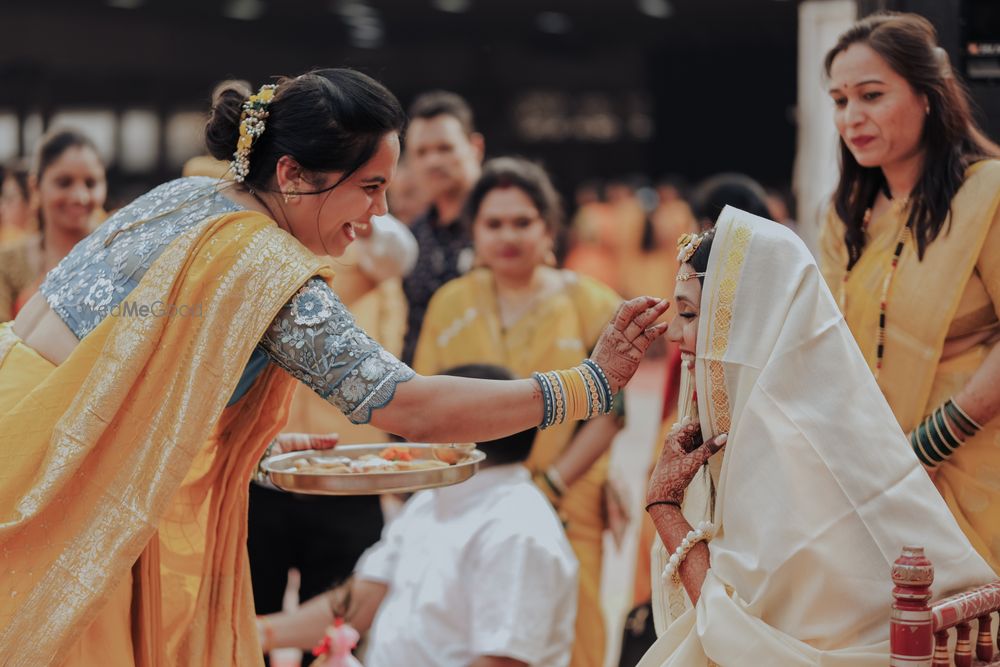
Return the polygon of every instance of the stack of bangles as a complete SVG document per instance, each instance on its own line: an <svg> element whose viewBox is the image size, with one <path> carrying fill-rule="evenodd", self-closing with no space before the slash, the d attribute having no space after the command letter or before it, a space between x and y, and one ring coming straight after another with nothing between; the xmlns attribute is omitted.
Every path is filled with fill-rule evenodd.
<svg viewBox="0 0 1000 667"><path fill-rule="evenodd" d="M681 564L689 552L697 543L710 541L713 535L713 525L706 521L701 521L697 527L689 532L671 556L663 571L662 576L664 583L672 582L676 586L681 584L679 569Z"/></svg>
<svg viewBox="0 0 1000 667"><path fill-rule="evenodd" d="M543 399L543 420L539 427L543 430L553 425L567 421L584 420L600 415L605 415L611 412L614 398L609 381L600 366L590 359L585 359L581 364L571 369L536 373L532 376L539 384Z"/></svg>
<svg viewBox="0 0 1000 667"><path fill-rule="evenodd" d="M951 399L948 400L929 415L910 433L909 440L913 450L923 465L932 469L946 460L967 439L973 436L983 428Z"/></svg>

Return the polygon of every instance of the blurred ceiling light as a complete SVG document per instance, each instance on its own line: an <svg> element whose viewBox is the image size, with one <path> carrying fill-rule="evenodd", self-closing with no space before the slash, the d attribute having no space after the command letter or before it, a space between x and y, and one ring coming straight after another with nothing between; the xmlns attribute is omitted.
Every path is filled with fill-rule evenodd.
<svg viewBox="0 0 1000 667"><path fill-rule="evenodd" d="M462 13L468 11L472 5L471 0L432 0L431 4L434 8L444 12L455 13Z"/></svg>
<svg viewBox="0 0 1000 667"><path fill-rule="evenodd" d="M266 7L266 3L262 0L227 0L224 5L222 11L223 15L229 18L249 21L258 19L264 14Z"/></svg>
<svg viewBox="0 0 1000 667"><path fill-rule="evenodd" d="M142 6L145 2L145 0L106 0L106 4L109 6L122 9L136 9Z"/></svg>
<svg viewBox="0 0 1000 667"><path fill-rule="evenodd" d="M565 34L571 31L572 27L572 23L569 17L565 14L559 12L547 11L539 14L536 18L536 26L543 32L551 34Z"/></svg>
<svg viewBox="0 0 1000 667"><path fill-rule="evenodd" d="M669 0L637 0L637 5L640 12L654 18L663 19L671 17L675 11Z"/></svg>
<svg viewBox="0 0 1000 667"><path fill-rule="evenodd" d="M383 23L378 11L363 0L337 0L331 7L333 11L341 17L348 29L348 36L351 44L359 48L373 49L382 46L385 32Z"/></svg>

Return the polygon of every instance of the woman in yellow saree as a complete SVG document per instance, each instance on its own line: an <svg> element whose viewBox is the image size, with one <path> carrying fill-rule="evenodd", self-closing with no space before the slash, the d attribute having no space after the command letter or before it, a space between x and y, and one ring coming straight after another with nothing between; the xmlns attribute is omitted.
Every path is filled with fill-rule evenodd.
<svg viewBox="0 0 1000 667"><path fill-rule="evenodd" d="M934 598L991 580L996 576L970 545L914 455L872 377L809 251L793 232L781 225L727 206L713 231L691 240L683 253L675 290L677 312L668 334L694 362L696 406L668 438L647 490L647 509L671 557L653 579L654 588L685 593L693 604L671 621L638 666L642 667L697 667L741 665L879 667L889 664L890 570L905 544L924 545L935 565ZM698 508L691 484L706 463L714 481L715 496ZM692 513L708 518L688 522Z"/></svg>
<svg viewBox="0 0 1000 667"><path fill-rule="evenodd" d="M821 260L824 276L897 419L972 544L995 569L1000 568L1000 380L1000 200L1000 160L1000 149L982 136L971 119L969 101L936 38L931 24L919 16L902 14L869 16L843 35L826 60L841 140L842 176L823 234Z"/></svg>
<svg viewBox="0 0 1000 667"><path fill-rule="evenodd" d="M510 368L518 377L529 377L533 372L565 367L567 359L576 359L594 347L602 327L622 301L611 289L593 279L546 265L561 220L558 198L545 170L523 159L497 158L484 165L483 174L467 198L465 218L471 222L476 255L481 267L444 285L433 297L424 320L414 359L414 370L427 375L468 363L490 363ZM592 420L578 431L572 423L540 431L526 465L536 472L535 480L557 507L580 565L580 586L572 667L600 667L604 660L604 636L600 597L603 530L603 493L608 473L609 447L621 424L615 416L609 415Z"/></svg>
<svg viewBox="0 0 1000 667"><path fill-rule="evenodd" d="M320 70L262 88L256 95L236 86L219 90L205 135L216 158L232 156L237 186L187 177L160 186L119 211L60 262L14 322L0 326L0 561L0 652L6 665L261 665L255 625L245 549L247 486L257 462L284 422L295 378L306 383L352 419L417 440L484 441L532 426L599 414L577 400L555 415L551 387L540 379L500 382L417 376L358 329L327 283L333 274L315 256L339 256L371 216L385 213L384 191L394 173L404 115L392 94L374 80L350 70ZM611 397L627 381L649 343L664 331L653 323L667 305L653 299L637 299L623 306L585 367L596 382L594 409L610 410Z"/></svg>

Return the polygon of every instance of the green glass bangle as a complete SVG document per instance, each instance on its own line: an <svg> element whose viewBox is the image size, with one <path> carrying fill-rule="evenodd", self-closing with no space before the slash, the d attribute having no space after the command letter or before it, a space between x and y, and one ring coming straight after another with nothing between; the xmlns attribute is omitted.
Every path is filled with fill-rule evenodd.
<svg viewBox="0 0 1000 667"><path fill-rule="evenodd" d="M926 430L926 420L918 426L916 431L917 433L918 442L926 455L937 463L943 462L944 458L936 452L930 440L930 438Z"/></svg>
<svg viewBox="0 0 1000 667"><path fill-rule="evenodd" d="M932 468L937 466L928 460L923 453L917 441L916 430L914 430L909 437L911 447L917 457L924 466Z"/></svg>
<svg viewBox="0 0 1000 667"><path fill-rule="evenodd" d="M979 430L978 425L973 422L966 416L952 399L950 399L944 403L944 408L949 418L955 423L965 436L970 437L974 436Z"/></svg>
<svg viewBox="0 0 1000 667"><path fill-rule="evenodd" d="M938 407L931 416L936 430L944 441L950 446L950 453L959 447L962 443L950 429L942 409Z"/></svg>
<svg viewBox="0 0 1000 667"><path fill-rule="evenodd" d="M928 440L933 448L933 451L941 457L943 461L948 459L953 451L938 433L930 415L924 419L923 428Z"/></svg>

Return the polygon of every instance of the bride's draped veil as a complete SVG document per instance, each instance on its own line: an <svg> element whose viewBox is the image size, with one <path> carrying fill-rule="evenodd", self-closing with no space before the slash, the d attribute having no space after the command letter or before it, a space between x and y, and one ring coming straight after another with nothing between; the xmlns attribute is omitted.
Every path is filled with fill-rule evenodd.
<svg viewBox="0 0 1000 667"><path fill-rule="evenodd" d="M670 626L641 664L751 664L812 665L827 656L840 665L886 664L892 564L904 545L923 545L935 566L934 597L996 578L974 551L910 449L809 252L795 234L783 226L727 206L719 217L703 288L695 368L700 423L706 438L728 431L713 513L718 536L711 542L711 568L698 605Z"/></svg>

